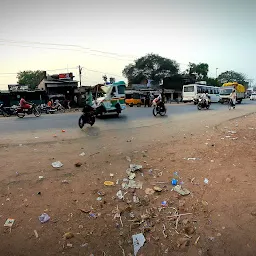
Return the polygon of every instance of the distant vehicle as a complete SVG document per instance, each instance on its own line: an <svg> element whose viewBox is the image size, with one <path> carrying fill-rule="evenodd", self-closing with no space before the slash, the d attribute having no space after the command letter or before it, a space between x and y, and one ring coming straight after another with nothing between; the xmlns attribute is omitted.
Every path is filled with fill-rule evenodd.
<svg viewBox="0 0 256 256"><path fill-rule="evenodd" d="M103 95L105 96L96 99L96 115L100 115L101 116L106 113L116 113L118 117L119 115L122 111L126 109L125 98L125 94L126 86L124 81L120 81L112 84L106 85L101 87L101 88L105 94Z"/></svg>
<svg viewBox="0 0 256 256"><path fill-rule="evenodd" d="M229 101L229 97L232 91L233 91L235 88L237 97L236 100L239 105L245 97L245 88L243 85L239 84L236 82L228 82L230 83L225 83L220 89L220 103L228 103Z"/></svg>
<svg viewBox="0 0 256 256"><path fill-rule="evenodd" d="M250 97L250 100L256 100L256 93L254 92L253 92Z"/></svg>
<svg viewBox="0 0 256 256"><path fill-rule="evenodd" d="M219 97L220 99L219 92L219 87L209 86L205 85L207 84L203 84L197 83L199 84L194 84L184 85L183 88L183 102L194 102L195 106L198 102L199 96L203 93L208 93L209 97L210 95L211 101L212 103L216 103L219 102Z"/></svg>
<svg viewBox="0 0 256 256"><path fill-rule="evenodd" d="M142 103L141 97L139 92L131 91L126 91L125 96L125 101L126 105L130 105L128 106L133 107L135 104L138 108L139 107L143 104Z"/></svg>

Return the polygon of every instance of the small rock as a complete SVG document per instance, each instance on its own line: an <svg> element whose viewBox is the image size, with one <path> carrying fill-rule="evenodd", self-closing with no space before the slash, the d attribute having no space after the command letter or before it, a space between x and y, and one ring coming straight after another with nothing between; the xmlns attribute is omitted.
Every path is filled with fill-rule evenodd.
<svg viewBox="0 0 256 256"><path fill-rule="evenodd" d="M75 165L75 167L81 167L82 165L82 163L80 162L76 162Z"/></svg>
<svg viewBox="0 0 256 256"><path fill-rule="evenodd" d="M153 187L154 191L159 192L163 191L161 190L163 189L157 186L155 186Z"/></svg>
<svg viewBox="0 0 256 256"><path fill-rule="evenodd" d="M74 234L72 232L68 232L64 234L63 237L65 239L70 239L74 237Z"/></svg>
<svg viewBox="0 0 256 256"><path fill-rule="evenodd" d="M232 181L232 179L228 177L227 179L226 177L226 182L231 183Z"/></svg>
<svg viewBox="0 0 256 256"><path fill-rule="evenodd" d="M190 241L189 238L179 238L177 241L177 247L180 248L184 248L189 245Z"/></svg>
<svg viewBox="0 0 256 256"><path fill-rule="evenodd" d="M252 211L251 214L252 216L256 216L256 211Z"/></svg>
<svg viewBox="0 0 256 256"><path fill-rule="evenodd" d="M221 233L217 233L217 236L220 237L221 235Z"/></svg>
<svg viewBox="0 0 256 256"><path fill-rule="evenodd" d="M148 195L150 195L154 194L155 191L154 190L150 188L146 188L145 191L145 193Z"/></svg>
<svg viewBox="0 0 256 256"><path fill-rule="evenodd" d="M191 235L195 232L195 228L193 227L186 227L184 230L187 235Z"/></svg>
<svg viewBox="0 0 256 256"><path fill-rule="evenodd" d="M67 247L72 248L74 246L70 243L67 243Z"/></svg>

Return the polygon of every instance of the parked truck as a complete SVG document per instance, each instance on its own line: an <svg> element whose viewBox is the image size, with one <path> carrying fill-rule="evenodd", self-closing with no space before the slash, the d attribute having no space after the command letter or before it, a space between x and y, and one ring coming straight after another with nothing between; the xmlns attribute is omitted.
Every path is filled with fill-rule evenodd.
<svg viewBox="0 0 256 256"><path fill-rule="evenodd" d="M228 83L224 83L220 89L220 98L219 102L223 104L229 101L229 97L232 91L233 91L235 88L237 97L236 100L239 105L245 97L245 87L241 84L236 83L238 82L230 82Z"/></svg>

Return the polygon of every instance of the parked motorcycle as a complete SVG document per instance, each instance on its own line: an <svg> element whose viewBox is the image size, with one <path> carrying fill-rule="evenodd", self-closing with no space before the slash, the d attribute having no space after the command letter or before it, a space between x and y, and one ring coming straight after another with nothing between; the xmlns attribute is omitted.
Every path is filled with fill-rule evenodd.
<svg viewBox="0 0 256 256"><path fill-rule="evenodd" d="M15 115L16 110L14 108L10 107L4 107L4 104L0 104L0 115L1 113L4 117L8 117L12 115Z"/></svg>
<svg viewBox="0 0 256 256"><path fill-rule="evenodd" d="M153 115L156 116L157 116L158 113L161 117L162 116L166 115L166 113L167 111L165 106L163 102L162 102L159 104L158 104L153 101Z"/></svg>
<svg viewBox="0 0 256 256"><path fill-rule="evenodd" d="M24 109L20 107L17 108L17 116L20 118L25 118L23 117L27 114L28 115L33 114L37 117L40 117L41 116L41 112L40 108L35 105L37 104L32 103L31 105L33 106L29 109Z"/></svg>
<svg viewBox="0 0 256 256"><path fill-rule="evenodd" d="M83 113L80 117L78 121L78 124L81 129L83 128L86 123L90 124L92 127L95 122L95 119L96 113L95 109L89 105L86 104L83 109L82 111Z"/></svg>
<svg viewBox="0 0 256 256"><path fill-rule="evenodd" d="M210 100L209 100L207 105L206 100L204 100L200 98L199 100L198 98L198 102L197 106L198 110L205 109L209 110L207 109L209 109L211 104Z"/></svg>

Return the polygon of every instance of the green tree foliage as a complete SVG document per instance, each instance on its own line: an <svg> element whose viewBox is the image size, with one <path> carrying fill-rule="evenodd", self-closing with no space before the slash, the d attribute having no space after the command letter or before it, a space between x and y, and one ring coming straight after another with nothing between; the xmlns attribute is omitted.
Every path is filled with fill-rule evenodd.
<svg viewBox="0 0 256 256"><path fill-rule="evenodd" d="M30 71L22 71L17 74L17 79L18 79L17 83L21 85L26 85L30 88L28 89L34 90L39 84L42 80L44 77L44 71L38 70L34 71L28 70Z"/></svg>
<svg viewBox="0 0 256 256"><path fill-rule="evenodd" d="M226 71L222 73L218 76L218 81L223 84L223 83L232 82L237 82L241 84L246 85L248 84L246 76L244 74L233 71Z"/></svg>
<svg viewBox="0 0 256 256"><path fill-rule="evenodd" d="M154 85L155 84L159 84L163 79L167 77L171 77L178 74L179 72L179 66L177 62L173 60L166 58L160 56L156 54L149 54L147 55L135 60L134 64L130 64L125 67L122 73L127 78L129 83L136 84L140 83L143 79L153 80Z"/></svg>
<svg viewBox="0 0 256 256"><path fill-rule="evenodd" d="M202 80L206 80L208 76L209 69L209 65L206 63L201 63L197 64L193 63L189 63L189 67L186 73L191 76L195 78L198 81Z"/></svg>
<svg viewBox="0 0 256 256"><path fill-rule="evenodd" d="M217 80L219 79L212 78L208 78L206 79L207 85L218 87L221 87L223 85Z"/></svg>

